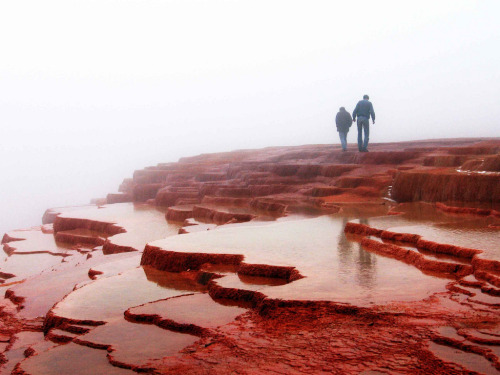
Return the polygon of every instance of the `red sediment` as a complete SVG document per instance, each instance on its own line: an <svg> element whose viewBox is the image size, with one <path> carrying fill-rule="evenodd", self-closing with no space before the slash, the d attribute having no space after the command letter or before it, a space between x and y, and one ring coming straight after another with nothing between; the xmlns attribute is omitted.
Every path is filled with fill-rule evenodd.
<svg viewBox="0 0 500 375"><path fill-rule="evenodd" d="M292 190L289 185L279 184L251 184L249 187L252 196L265 196L274 194L278 194L290 192Z"/></svg>
<svg viewBox="0 0 500 375"><path fill-rule="evenodd" d="M136 322L149 324L153 324L161 328L167 329L173 331L190 334L201 337L210 334L210 330L192 323L180 323L170 319L161 317L160 315L154 314L149 314L133 313L131 310L143 305L136 306L128 309L124 312L124 318L132 322ZM185 295L168 298L166 300L174 298L178 298L187 296L193 294L185 294Z"/></svg>
<svg viewBox="0 0 500 375"><path fill-rule="evenodd" d="M500 172L500 155L491 155L493 156L488 156L478 159L469 160L463 163L460 168L461 170L470 171L475 171L496 172Z"/></svg>
<svg viewBox="0 0 500 375"><path fill-rule="evenodd" d="M467 287L480 288L484 285L485 285L485 282L476 280L469 280L465 278L463 278L459 280L458 279L458 283L463 286Z"/></svg>
<svg viewBox="0 0 500 375"><path fill-rule="evenodd" d="M475 270L474 274L477 279L486 281L496 287L500 288L500 276L498 276L489 272L481 270Z"/></svg>
<svg viewBox="0 0 500 375"><path fill-rule="evenodd" d="M1 244L5 244L11 242L18 241L22 241L26 239L22 238L18 238L10 236L8 233L5 233L2 239Z"/></svg>
<svg viewBox="0 0 500 375"><path fill-rule="evenodd" d="M0 271L0 278L5 279L9 279L14 277L17 275L10 273L8 273ZM2 281L4 280L0 281L0 282L4 282Z"/></svg>
<svg viewBox="0 0 500 375"><path fill-rule="evenodd" d="M298 271L295 267L277 266L268 265L264 264L251 264L241 263L238 270L238 274L253 276L267 277L274 278L278 278L286 280L287 282L291 282L299 279L303 277Z"/></svg>
<svg viewBox="0 0 500 375"><path fill-rule="evenodd" d="M341 303L330 301L312 301L290 300L285 300L265 298L260 303L257 308L257 311L260 316L265 317L277 314L279 315L282 309L288 309L292 308L298 311L311 309L315 311L324 309L329 313L346 315L347 316L354 316L367 311L365 308L359 307L345 303Z"/></svg>
<svg viewBox="0 0 500 375"><path fill-rule="evenodd" d="M297 176L301 178L313 178L322 175L323 170L323 166L319 164L305 164L307 165L302 165L298 168L297 172Z"/></svg>
<svg viewBox="0 0 500 375"><path fill-rule="evenodd" d="M62 344L67 343L73 341L74 337L68 336L70 335L59 334L55 333L53 329L51 329L45 336L45 338L53 342Z"/></svg>
<svg viewBox="0 0 500 375"><path fill-rule="evenodd" d="M227 175L226 173L218 172L204 172L206 173L201 173L196 175L195 178L196 181L203 182L221 181L227 179Z"/></svg>
<svg viewBox="0 0 500 375"><path fill-rule="evenodd" d="M387 215L400 215L405 213L401 211L396 211L395 208L397 207L392 207L387 213Z"/></svg>
<svg viewBox="0 0 500 375"><path fill-rule="evenodd" d="M471 159L473 160L468 160L464 162L464 163L460 165L459 169L463 171L474 171L481 170L482 164L483 164L483 160L481 159Z"/></svg>
<svg viewBox="0 0 500 375"><path fill-rule="evenodd" d="M365 177L345 176L338 179L336 183L336 187L345 188L355 188L360 186L379 187L388 186L390 179L384 178L383 179L379 178Z"/></svg>
<svg viewBox="0 0 500 375"><path fill-rule="evenodd" d="M470 156L447 155L436 155L434 156L429 156L424 158L423 164L424 166L447 167L457 167L463 164Z"/></svg>
<svg viewBox="0 0 500 375"><path fill-rule="evenodd" d="M250 303L254 307L258 306L266 297L263 293L257 291L223 287L218 284L216 280L211 280L208 284L208 292L210 296L214 299L222 299L245 302Z"/></svg>
<svg viewBox="0 0 500 375"><path fill-rule="evenodd" d="M250 214L231 213L227 212L219 211L215 209L199 206L193 206L193 217L197 220L201 221L214 223L220 225L230 222L246 222L252 220L257 216Z"/></svg>
<svg viewBox="0 0 500 375"><path fill-rule="evenodd" d="M296 175L298 171L301 166L300 164L278 164L272 166L272 172L277 175L280 176L291 176Z"/></svg>
<svg viewBox="0 0 500 375"><path fill-rule="evenodd" d="M473 265L475 269L479 270L488 271L492 271L498 274L500 274L500 261L495 260L485 259L478 257L474 257L472 260L472 265Z"/></svg>
<svg viewBox="0 0 500 375"><path fill-rule="evenodd" d="M78 218L74 218L57 216L54 223L54 233L76 229L86 229L107 234L108 235L113 235L126 232L125 229L113 223L96 221L94 220Z"/></svg>
<svg viewBox="0 0 500 375"><path fill-rule="evenodd" d="M334 164L332 165L323 165L321 171L321 175L325 177L337 177L343 174L351 171L360 167L360 165L352 164Z"/></svg>
<svg viewBox="0 0 500 375"><path fill-rule="evenodd" d="M183 222L187 219L193 217L193 209L191 208L173 207L169 207L166 214L165 215L166 220L169 221L179 222Z"/></svg>
<svg viewBox="0 0 500 375"><path fill-rule="evenodd" d="M146 245L141 260L141 265L148 265L158 270L164 271L177 272L192 270L199 270L203 264L209 263L212 264L221 264L240 265L243 259L243 255L231 254L219 254L197 253L189 253L175 252L161 249L150 245Z"/></svg>
<svg viewBox="0 0 500 375"><path fill-rule="evenodd" d="M475 215L484 216L490 216L500 217L500 212L496 210L490 209L483 209L471 207L461 207L449 206L439 202L436 202L435 206L440 210L446 212L450 213L463 214Z"/></svg>
<svg viewBox="0 0 500 375"><path fill-rule="evenodd" d="M106 240L104 238L72 234L70 233L59 232L55 234L55 239L57 242L61 242L69 244L78 245L85 245L100 246L104 245Z"/></svg>
<svg viewBox="0 0 500 375"><path fill-rule="evenodd" d="M482 285L484 286L481 286L481 291L486 294L488 294L494 296L500 297L500 289L490 286L486 285Z"/></svg>
<svg viewBox="0 0 500 375"><path fill-rule="evenodd" d="M12 301L15 305L20 306L24 303L25 299L25 297L19 296L17 296L13 290L9 289L5 291L5 293L4 297Z"/></svg>
<svg viewBox="0 0 500 375"><path fill-rule="evenodd" d="M287 209L287 205L282 203L274 202L272 198L255 198L249 204L253 209L257 210L264 211L274 214L280 215L284 215Z"/></svg>
<svg viewBox="0 0 500 375"><path fill-rule="evenodd" d="M183 190L172 191L170 186L169 188L164 188L158 191L155 198L156 205L168 207L177 205L179 200L188 198L194 200L199 201L199 192L191 189L186 190L182 191Z"/></svg>
<svg viewBox="0 0 500 375"><path fill-rule="evenodd" d="M380 238L387 240L413 244L417 244L421 237L420 235L404 233L399 233L387 231L382 231L380 235Z"/></svg>
<svg viewBox="0 0 500 375"><path fill-rule="evenodd" d="M498 152L498 146L468 146L466 147L450 147L446 149L450 155L478 155L493 154L497 152Z"/></svg>
<svg viewBox="0 0 500 375"><path fill-rule="evenodd" d="M132 202L134 199L133 195L129 193L111 193L107 195L106 199L106 203L109 204Z"/></svg>
<svg viewBox="0 0 500 375"><path fill-rule="evenodd" d="M60 325L59 324L58 328L65 331L76 334L84 334L89 332L91 327L87 328L79 325L75 325L67 323L64 323Z"/></svg>
<svg viewBox="0 0 500 375"><path fill-rule="evenodd" d="M24 350L26 351L23 352L23 356L24 354L25 358L27 358L37 353L35 351L33 348L30 347ZM17 365L16 366L17 368Z"/></svg>
<svg viewBox="0 0 500 375"><path fill-rule="evenodd" d="M105 242L102 249L103 254L106 255L121 253L138 251L141 249L137 249L130 246L123 245L119 245L114 243L110 240L109 239L105 241Z"/></svg>
<svg viewBox="0 0 500 375"><path fill-rule="evenodd" d="M482 356L492 363L494 367L498 370L500 370L500 362L498 358L491 349L479 346L472 345L467 343L450 337L434 336L432 339L432 341L438 344L447 346L461 350L467 352L477 354Z"/></svg>
<svg viewBox="0 0 500 375"><path fill-rule="evenodd" d="M361 186L351 189L349 189L351 193L357 195L361 197L380 197L382 193L381 188L376 187Z"/></svg>
<svg viewBox="0 0 500 375"><path fill-rule="evenodd" d="M364 237L361 242L362 246L367 248L373 251L399 260L412 265L421 270L429 272L453 275L457 277L462 277L473 273L473 268L469 265L451 263L427 259L420 253L396 245L384 243Z"/></svg>
<svg viewBox="0 0 500 375"><path fill-rule="evenodd" d="M5 253L9 256L13 254L15 252L16 248L10 245L8 244L10 243L6 243L3 245L3 249Z"/></svg>
<svg viewBox="0 0 500 375"><path fill-rule="evenodd" d="M360 164L400 164L409 160L415 159L421 155L421 153L417 151L377 151L375 152L366 153L360 155L356 154Z"/></svg>
<svg viewBox="0 0 500 375"><path fill-rule="evenodd" d="M500 172L500 155L494 155L496 156L485 157L483 163L479 167L481 171L483 171Z"/></svg>
<svg viewBox="0 0 500 375"><path fill-rule="evenodd" d="M314 197L320 197L336 195L340 194L346 191L346 189L336 187L326 186L317 186L312 188L311 195Z"/></svg>
<svg viewBox="0 0 500 375"><path fill-rule="evenodd" d="M252 196L252 192L249 188L243 187L222 187L217 190L217 196L228 197L236 197L241 198L250 197Z"/></svg>
<svg viewBox="0 0 500 375"><path fill-rule="evenodd" d="M218 183L205 183L200 187L199 192L199 197L203 197L207 195L216 195L221 186L225 186Z"/></svg>
<svg viewBox="0 0 500 375"><path fill-rule="evenodd" d="M447 170L433 170L431 171L402 171L397 174L394 180L391 194L393 199L399 202L424 201L432 202L441 201L453 201L476 202L496 203L500 202L500 175L492 174L471 174L454 172Z"/></svg>
<svg viewBox="0 0 500 375"><path fill-rule="evenodd" d="M457 332L460 336L465 337L469 341L481 344L490 345L500 345L500 338L496 339L492 338L487 338L483 336L479 337L469 330L467 329L458 329Z"/></svg>
<svg viewBox="0 0 500 375"><path fill-rule="evenodd" d="M376 229L363 224L352 223L348 222L344 228L344 232L367 236L375 236L383 239L395 241L412 244L418 248L436 253L450 255L461 258L472 259L472 265L476 268L487 269L495 271L498 269L500 272L500 262L477 258L475 256L483 252L480 250L468 248L447 244L442 244L422 239L420 235L402 233L398 233Z"/></svg>
<svg viewBox="0 0 500 375"><path fill-rule="evenodd" d="M47 313L45 317L42 329L45 335L53 328L66 327L69 325L78 325L93 326L97 326L105 324L107 322L103 321L85 320L80 320L63 317L58 316L54 314L52 310Z"/></svg>
<svg viewBox="0 0 500 375"><path fill-rule="evenodd" d="M482 251L476 249L466 248L458 246L446 244L442 244L431 241L421 239L416 242L417 248L419 248L437 253L451 255L462 258L471 259L476 255L482 253Z"/></svg>
<svg viewBox="0 0 500 375"><path fill-rule="evenodd" d="M162 188L162 184L155 183L153 184L142 184L134 185L132 192L133 200L135 202L144 202L150 199L154 199L157 195L158 191Z"/></svg>
<svg viewBox="0 0 500 375"><path fill-rule="evenodd" d="M248 206L252 200L252 198L242 198L226 197L204 196L202 202L204 204L214 205L221 206L238 206L236 207L244 206Z"/></svg>
<svg viewBox="0 0 500 375"><path fill-rule="evenodd" d="M345 227L344 230L345 233L349 233L368 236L373 235L378 237L382 234L382 230L370 227L366 225L348 222Z"/></svg>
<svg viewBox="0 0 500 375"><path fill-rule="evenodd" d="M88 274L89 278L93 280L96 279L97 276L103 274L103 272L101 271L95 270L91 268L90 268L88 272Z"/></svg>

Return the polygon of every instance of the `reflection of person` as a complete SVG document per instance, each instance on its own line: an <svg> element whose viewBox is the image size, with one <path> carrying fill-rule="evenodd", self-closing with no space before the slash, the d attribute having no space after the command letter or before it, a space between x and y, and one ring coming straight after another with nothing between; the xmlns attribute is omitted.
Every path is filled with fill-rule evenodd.
<svg viewBox="0 0 500 375"><path fill-rule="evenodd" d="M376 256L371 253L363 248L360 241L358 245L358 258L356 263L358 268L357 277L360 285L367 288L372 288L375 279L376 271ZM369 226L369 220L365 218L360 218L359 220L360 224L363 224Z"/></svg>
<svg viewBox="0 0 500 375"><path fill-rule="evenodd" d="M345 152L347 148L347 134L352 123L352 118L350 113L346 111L345 107L340 107L339 111L337 114L335 119L337 130L339 133L342 149Z"/></svg>
<svg viewBox="0 0 500 375"><path fill-rule="evenodd" d="M368 152L367 148L369 140L369 119L371 115L373 124L375 124L375 114L372 103L369 100L369 95L364 95L362 100L358 102L353 112L353 122L355 122L357 116L358 142L358 148L360 152ZM362 133L364 130L364 142Z"/></svg>
<svg viewBox="0 0 500 375"><path fill-rule="evenodd" d="M347 239L344 229L348 221L348 217L343 217L342 222L341 231L338 237L339 260L341 264L344 268L348 268L350 258L352 251L353 242Z"/></svg>

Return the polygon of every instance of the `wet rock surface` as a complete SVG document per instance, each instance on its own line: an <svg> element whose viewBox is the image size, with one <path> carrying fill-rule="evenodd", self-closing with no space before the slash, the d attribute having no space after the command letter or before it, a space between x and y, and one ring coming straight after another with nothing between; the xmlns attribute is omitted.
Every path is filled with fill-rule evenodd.
<svg viewBox="0 0 500 375"><path fill-rule="evenodd" d="M500 202L499 139L441 140L372 145L369 153L341 152L337 146L323 145L271 148L202 155L139 170L105 199L95 199L95 205L48 209L40 227L12 231L3 235L4 258L0 260L0 281L5 297L0 303L0 374L116 374L126 373L221 374L304 373L367 374L500 374Z"/></svg>

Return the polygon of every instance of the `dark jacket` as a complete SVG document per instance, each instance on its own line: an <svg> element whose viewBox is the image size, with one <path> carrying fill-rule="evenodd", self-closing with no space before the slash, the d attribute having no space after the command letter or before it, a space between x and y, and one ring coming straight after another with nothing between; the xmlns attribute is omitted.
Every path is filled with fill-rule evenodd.
<svg viewBox="0 0 500 375"><path fill-rule="evenodd" d="M375 121L375 114L372 103L368 100L366 99L362 99L364 100L359 101L356 106L353 112L353 121L354 119L355 121L356 117L361 117L372 118L372 121Z"/></svg>
<svg viewBox="0 0 500 375"><path fill-rule="evenodd" d="M353 121L351 116L349 112L348 112L342 107L340 111L337 113L335 121L336 123L337 131L342 132L348 132L350 127L351 126Z"/></svg>

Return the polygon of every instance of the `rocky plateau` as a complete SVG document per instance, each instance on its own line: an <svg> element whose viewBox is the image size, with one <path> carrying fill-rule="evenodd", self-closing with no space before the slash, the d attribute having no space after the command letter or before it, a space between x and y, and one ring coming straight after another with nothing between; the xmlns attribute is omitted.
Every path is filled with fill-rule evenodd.
<svg viewBox="0 0 500 375"><path fill-rule="evenodd" d="M490 139L454 139L372 144L368 153L343 152L338 145L313 145L269 148L200 155L137 170L114 192L85 206L47 209L38 227L10 231L2 236L4 255L0 263L0 284L4 297L0 304L0 374L306 374L500 374L500 139Z"/></svg>

